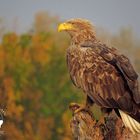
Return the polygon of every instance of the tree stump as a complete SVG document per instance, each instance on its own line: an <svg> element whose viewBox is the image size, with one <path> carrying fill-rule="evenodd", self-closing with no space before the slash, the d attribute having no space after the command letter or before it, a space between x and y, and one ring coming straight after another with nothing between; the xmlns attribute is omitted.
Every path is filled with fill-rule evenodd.
<svg viewBox="0 0 140 140"><path fill-rule="evenodd" d="M124 126L124 125L121 119L113 112L106 117L103 118L98 121L94 119L93 115L92 114L88 112L83 110L79 112L75 113L73 112L76 110L80 107L78 104L77 105L71 106L70 109L72 112L73 116L70 122L70 125L74 139L75 140L140 140L140 135L136 135L132 134L130 130Z"/></svg>

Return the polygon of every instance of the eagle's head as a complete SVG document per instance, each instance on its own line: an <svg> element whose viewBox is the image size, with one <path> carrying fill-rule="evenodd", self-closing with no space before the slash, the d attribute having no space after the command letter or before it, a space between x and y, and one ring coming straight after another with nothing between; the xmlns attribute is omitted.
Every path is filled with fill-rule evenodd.
<svg viewBox="0 0 140 140"><path fill-rule="evenodd" d="M76 41L74 42L79 43L86 40L91 40L89 39L95 38L95 32L94 27L88 20L84 19L76 18L78 19L72 19L60 24L58 27L58 31L60 32L61 31L65 31L69 33L73 41Z"/></svg>

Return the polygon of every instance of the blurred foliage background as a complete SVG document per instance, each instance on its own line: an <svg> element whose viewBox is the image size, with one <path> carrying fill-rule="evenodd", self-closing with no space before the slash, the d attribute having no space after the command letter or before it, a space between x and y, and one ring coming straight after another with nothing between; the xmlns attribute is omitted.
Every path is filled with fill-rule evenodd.
<svg viewBox="0 0 140 140"><path fill-rule="evenodd" d="M70 42L70 39L68 35L64 33L57 33L57 26L60 21L58 17L51 17L48 13L44 12L40 12L36 14L32 28L26 33L20 34L20 35L15 32L4 32L4 26L1 18L0 23L0 35L1 39L0 48L0 107L5 109L6 115L4 118L4 123L1 129L5 131L5 135L1 136L0 135L0 139L5 140L72 140L69 123L71 116L68 106L70 102L80 102L84 103L84 96L81 90L75 88L70 80L66 64L65 59L66 50ZM119 49L130 58L137 72L140 72L140 44L139 40L135 36L131 28L123 28L116 34L112 34L98 26L97 31L97 35L99 39L111 46L115 47ZM100 111L94 107L94 115L98 118L100 114Z"/></svg>

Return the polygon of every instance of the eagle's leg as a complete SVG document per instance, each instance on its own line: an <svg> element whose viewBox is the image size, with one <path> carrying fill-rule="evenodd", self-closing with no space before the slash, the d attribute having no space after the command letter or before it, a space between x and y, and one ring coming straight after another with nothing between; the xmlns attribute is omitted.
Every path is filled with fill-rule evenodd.
<svg viewBox="0 0 140 140"><path fill-rule="evenodd" d="M109 115L111 113L112 109L113 108L109 108L101 107L101 111L105 114Z"/></svg>
<svg viewBox="0 0 140 140"><path fill-rule="evenodd" d="M87 94L86 101L86 107L89 111L90 109L90 108L94 103L94 102Z"/></svg>
<svg viewBox="0 0 140 140"><path fill-rule="evenodd" d="M109 116L108 115L112 112L112 108L109 108L101 107L101 111L103 114L101 118L100 119L99 125L100 124L105 124L105 118Z"/></svg>
<svg viewBox="0 0 140 140"><path fill-rule="evenodd" d="M84 105L79 104L75 103L71 103L69 107L72 108L74 105L76 109L75 108L74 113L77 113L81 111L85 111L92 115L92 111L91 113L90 108L92 106L94 102L91 100L89 96L87 96L86 100L86 104Z"/></svg>

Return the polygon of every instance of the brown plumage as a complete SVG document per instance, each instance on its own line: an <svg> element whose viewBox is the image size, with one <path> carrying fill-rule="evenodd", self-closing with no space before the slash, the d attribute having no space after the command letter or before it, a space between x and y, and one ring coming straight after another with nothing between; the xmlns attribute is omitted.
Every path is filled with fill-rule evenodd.
<svg viewBox="0 0 140 140"><path fill-rule="evenodd" d="M68 29L61 29L66 31L70 34L71 38L71 44L67 51L67 63L71 79L76 87L81 88L90 100L100 106L104 109L110 109L121 110L127 114L140 123L140 93L138 89L138 82L137 80L138 76L134 69L129 60L125 55L119 54L115 48L110 48L106 45L101 43L96 37L95 33L94 28L87 20L79 19L73 19L66 22L65 24L73 25Z"/></svg>

